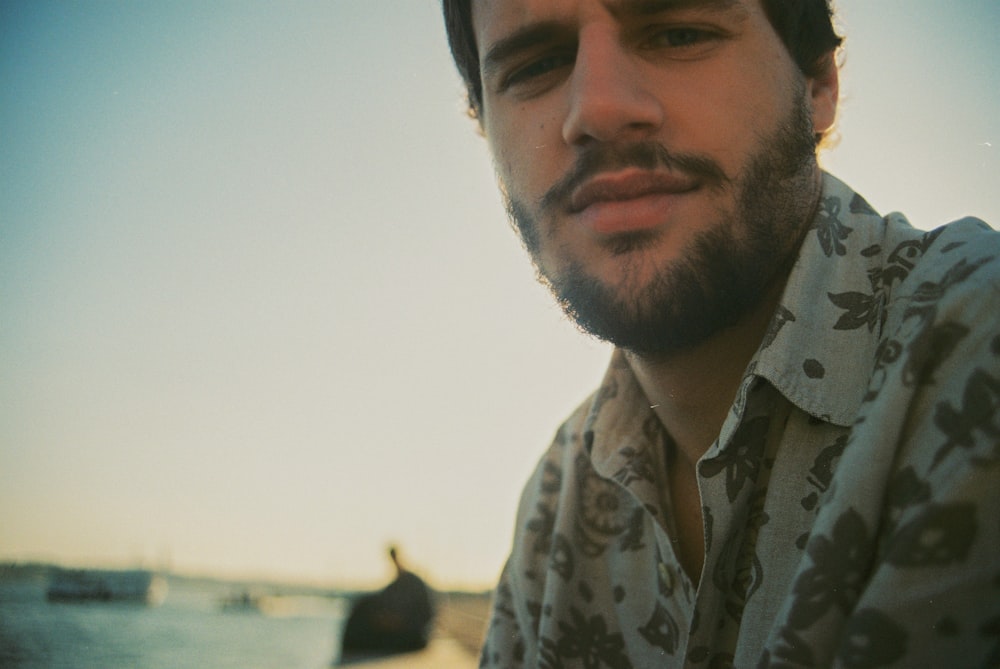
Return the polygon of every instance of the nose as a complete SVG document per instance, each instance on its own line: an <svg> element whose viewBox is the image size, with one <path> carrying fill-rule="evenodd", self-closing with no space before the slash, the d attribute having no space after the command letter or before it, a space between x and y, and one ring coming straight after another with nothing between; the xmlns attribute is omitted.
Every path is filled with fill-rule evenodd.
<svg viewBox="0 0 1000 669"><path fill-rule="evenodd" d="M569 84L569 106L562 130L564 140L570 145L581 146L591 143L638 139L651 133L662 125L665 113L659 100L639 70L644 64L622 46L613 32L603 33L595 30L588 34L581 34L575 61Z"/></svg>

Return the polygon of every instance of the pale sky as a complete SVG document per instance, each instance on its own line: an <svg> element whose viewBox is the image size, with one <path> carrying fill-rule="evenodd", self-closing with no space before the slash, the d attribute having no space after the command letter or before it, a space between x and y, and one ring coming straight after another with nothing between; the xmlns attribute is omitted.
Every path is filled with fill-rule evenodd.
<svg viewBox="0 0 1000 669"><path fill-rule="evenodd" d="M538 284L501 210L485 145L463 113L461 89L448 54L436 0L285 2L54 2L0 2L0 560L44 559L71 564L165 564L185 572L263 576L340 585L374 584L388 574L383 548L394 541L435 586L489 587L495 580L508 550L519 491L562 419L600 380L610 349L577 333ZM884 212L902 210L922 229L966 214L1000 222L1000 4L993 0L839 0L847 38L839 144L822 162Z"/></svg>

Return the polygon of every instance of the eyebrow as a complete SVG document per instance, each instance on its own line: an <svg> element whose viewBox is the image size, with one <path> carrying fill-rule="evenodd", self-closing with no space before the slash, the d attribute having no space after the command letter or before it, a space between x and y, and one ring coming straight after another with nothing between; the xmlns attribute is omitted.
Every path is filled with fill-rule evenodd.
<svg viewBox="0 0 1000 669"><path fill-rule="evenodd" d="M550 20L530 24L494 42L482 57L481 61L484 78L496 72L506 60L525 50L573 32L566 24L557 20ZM697 9L720 12L732 10L740 5L739 0L608 0L609 11L617 18L624 16L647 16L670 11Z"/></svg>
<svg viewBox="0 0 1000 669"><path fill-rule="evenodd" d="M610 10L613 14L649 15L667 11L675 11L683 9L701 9L713 11L724 11L729 10L740 4L738 0L610 0L608 3Z"/></svg>
<svg viewBox="0 0 1000 669"><path fill-rule="evenodd" d="M557 21L543 21L545 22L534 23L515 31L511 34L496 41L488 50L482 59L483 74L487 77L500 68L503 62L521 52L570 32L565 24Z"/></svg>

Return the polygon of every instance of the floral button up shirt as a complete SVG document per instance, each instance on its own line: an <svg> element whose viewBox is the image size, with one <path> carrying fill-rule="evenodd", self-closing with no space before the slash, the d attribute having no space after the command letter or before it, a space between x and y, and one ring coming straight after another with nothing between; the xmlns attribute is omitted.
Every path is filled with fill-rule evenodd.
<svg viewBox="0 0 1000 669"><path fill-rule="evenodd" d="M705 537L705 561L699 584L688 579L673 550L666 472L670 438L654 414L620 350L614 354L601 388L564 423L522 494L512 552L495 593L493 614L481 658L481 667L598 668L693 667L1000 667L1000 234L971 218L928 232L914 230L899 213L882 218L860 196L828 174L820 206L765 339L749 365L719 437L697 464Z"/></svg>

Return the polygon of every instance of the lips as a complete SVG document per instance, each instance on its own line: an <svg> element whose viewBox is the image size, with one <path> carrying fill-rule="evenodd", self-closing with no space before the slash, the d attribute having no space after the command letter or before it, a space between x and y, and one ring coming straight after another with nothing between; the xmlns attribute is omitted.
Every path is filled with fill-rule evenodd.
<svg viewBox="0 0 1000 669"><path fill-rule="evenodd" d="M653 172L644 170L631 169L620 172L599 175L585 182L571 193L569 201L570 213L579 213L594 205L613 203L624 203L652 196L665 196L682 194L695 190L699 185L696 180L664 172Z"/></svg>

